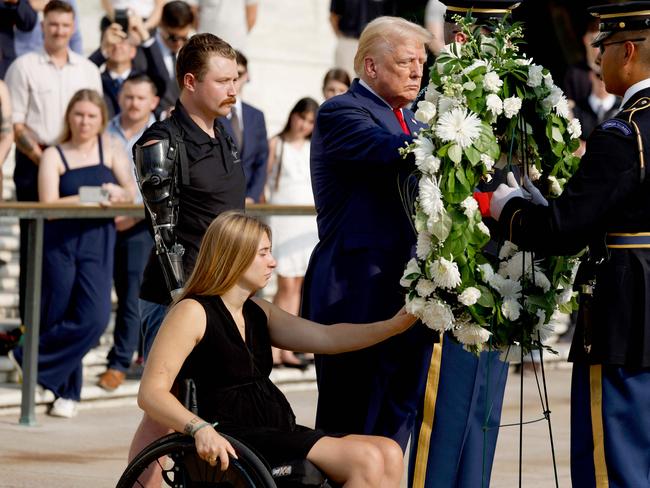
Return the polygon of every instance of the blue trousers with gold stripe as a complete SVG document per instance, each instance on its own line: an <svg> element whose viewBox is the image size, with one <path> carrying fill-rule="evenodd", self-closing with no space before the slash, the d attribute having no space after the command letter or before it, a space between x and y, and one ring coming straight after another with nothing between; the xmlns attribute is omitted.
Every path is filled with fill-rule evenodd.
<svg viewBox="0 0 650 488"><path fill-rule="evenodd" d="M435 344L432 356L423 403L419 410L412 439L409 466L409 488L477 488L488 486L496 444L504 391L507 377L508 365L499 360L499 352L483 353L478 357L464 350L462 346L448 338L443 338L442 344ZM484 424L489 426L488 430L483 429Z"/></svg>
<svg viewBox="0 0 650 488"><path fill-rule="evenodd" d="M617 488L650 487L650 368L634 369L603 365L592 365L575 363L573 367L571 401L571 475L573 488Z"/></svg>

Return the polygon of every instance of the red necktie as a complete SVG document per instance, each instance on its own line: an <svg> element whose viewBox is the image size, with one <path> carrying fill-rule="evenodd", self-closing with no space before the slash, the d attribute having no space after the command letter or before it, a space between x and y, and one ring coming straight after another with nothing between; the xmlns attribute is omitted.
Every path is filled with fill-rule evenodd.
<svg viewBox="0 0 650 488"><path fill-rule="evenodd" d="M400 125L402 128L403 132L409 135L411 134L407 126L400 108L394 108L393 111L398 120Z"/></svg>

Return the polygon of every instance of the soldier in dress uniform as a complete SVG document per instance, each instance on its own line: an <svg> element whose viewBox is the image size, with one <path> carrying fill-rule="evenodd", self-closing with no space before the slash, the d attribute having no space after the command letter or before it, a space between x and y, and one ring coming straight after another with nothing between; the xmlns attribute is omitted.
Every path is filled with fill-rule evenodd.
<svg viewBox="0 0 650 488"><path fill-rule="evenodd" d="M608 92L622 96L622 109L615 117L600 124L587 140L587 150L576 173L568 182L561 196L547 203L538 193L531 201L525 200L513 177L494 192L490 207L491 213L512 241L526 249L545 254L571 255L588 245L590 258L582 265L577 281L581 294L578 321L569 358L573 365L571 401L571 471L573 487L649 487L650 481L650 178L646 176L646 161L650 161L650 1L637 1L593 7L589 11L600 19L600 33L593 44L601 49L597 61Z"/></svg>

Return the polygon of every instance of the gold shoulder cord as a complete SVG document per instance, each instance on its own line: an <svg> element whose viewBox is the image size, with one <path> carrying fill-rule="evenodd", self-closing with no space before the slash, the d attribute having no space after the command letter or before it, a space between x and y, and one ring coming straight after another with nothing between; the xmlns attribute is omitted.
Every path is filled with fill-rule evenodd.
<svg viewBox="0 0 650 488"><path fill-rule="evenodd" d="M643 183L646 174L643 141L641 136L639 127L633 119L633 117L636 112L650 108L650 98L644 97L635 102L631 107L623 111L625 113L629 113L628 122L633 126L635 130L639 154L640 172L640 182Z"/></svg>

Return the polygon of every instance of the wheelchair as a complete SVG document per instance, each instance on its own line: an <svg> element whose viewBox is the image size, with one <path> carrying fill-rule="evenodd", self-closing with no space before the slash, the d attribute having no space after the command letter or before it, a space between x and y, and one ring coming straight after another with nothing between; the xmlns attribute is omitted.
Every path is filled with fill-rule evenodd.
<svg viewBox="0 0 650 488"><path fill-rule="evenodd" d="M140 479L152 465L161 467L163 479L167 486L175 488L297 488L302 487L325 488L337 488L338 485L331 483L313 464L306 460L298 460L271 467L251 449L240 441L222 433L220 434L229 441L236 451L238 459L231 458L228 469L222 472L218 466L212 466L197 455L193 437L178 433L172 433L157 440L142 450L129 464L118 482L116 488L144 487Z"/></svg>

